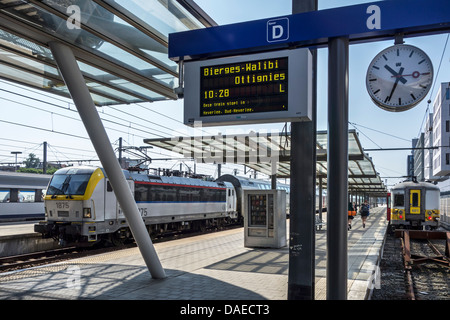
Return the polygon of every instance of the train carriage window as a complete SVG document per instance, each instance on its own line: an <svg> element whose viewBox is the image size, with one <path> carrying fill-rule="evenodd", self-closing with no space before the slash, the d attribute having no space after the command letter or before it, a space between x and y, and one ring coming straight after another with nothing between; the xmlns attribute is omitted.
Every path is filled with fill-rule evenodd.
<svg viewBox="0 0 450 320"><path fill-rule="evenodd" d="M220 189L208 189L209 193L209 197L208 201L219 202L225 202L226 200L226 190Z"/></svg>
<svg viewBox="0 0 450 320"><path fill-rule="evenodd" d="M35 190L28 190L20 189L18 193L18 202L35 202Z"/></svg>
<svg viewBox="0 0 450 320"><path fill-rule="evenodd" d="M197 202L201 201L201 189L199 188L193 188L191 189L192 195L192 200L193 202Z"/></svg>
<svg viewBox="0 0 450 320"><path fill-rule="evenodd" d="M180 187L178 188L179 196L179 201L183 202L187 202L191 201L191 193L189 188L185 187Z"/></svg>
<svg viewBox="0 0 450 320"><path fill-rule="evenodd" d="M10 202L10 190L8 189L0 189L0 202Z"/></svg>
<svg viewBox="0 0 450 320"><path fill-rule="evenodd" d="M176 201L177 199L177 192L176 188L175 188L171 186L165 186L164 189L165 201L172 202Z"/></svg>
<svg viewBox="0 0 450 320"><path fill-rule="evenodd" d="M135 200L138 201L149 201L148 194L148 190L147 186L140 184L135 184Z"/></svg>
<svg viewBox="0 0 450 320"><path fill-rule="evenodd" d="M392 206L397 207L403 207L404 205L404 194L395 194L394 197L394 205Z"/></svg>
<svg viewBox="0 0 450 320"><path fill-rule="evenodd" d="M172 185L142 184L137 183L135 186L135 201L168 202L211 202L226 202L226 189L213 189L194 187Z"/></svg>
<svg viewBox="0 0 450 320"><path fill-rule="evenodd" d="M411 206L416 207L420 206L419 205L419 194L417 193L412 193L412 197Z"/></svg>

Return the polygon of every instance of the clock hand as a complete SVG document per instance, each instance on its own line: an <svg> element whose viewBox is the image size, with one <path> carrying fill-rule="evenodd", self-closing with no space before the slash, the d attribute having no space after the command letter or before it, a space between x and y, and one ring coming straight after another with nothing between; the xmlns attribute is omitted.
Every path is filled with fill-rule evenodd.
<svg viewBox="0 0 450 320"><path fill-rule="evenodd" d="M402 73L397 73L397 72L387 65L386 65L383 67L387 70L395 77L404 84L408 81L400 74ZM404 70L404 68L401 68L401 70Z"/></svg>
<svg viewBox="0 0 450 320"><path fill-rule="evenodd" d="M391 92L388 98L388 101L390 101L396 88L399 81L401 81L401 77L403 70L404 72L404 68L402 68L404 67L400 68L400 70L398 74L398 76L401 76L399 77L397 77ZM406 80L405 81L406 83Z"/></svg>
<svg viewBox="0 0 450 320"><path fill-rule="evenodd" d="M416 71L411 74L399 75L394 75L391 77L399 77L412 76L413 78L417 78L421 75L428 75L432 74L430 72L422 73L421 73L417 71Z"/></svg>

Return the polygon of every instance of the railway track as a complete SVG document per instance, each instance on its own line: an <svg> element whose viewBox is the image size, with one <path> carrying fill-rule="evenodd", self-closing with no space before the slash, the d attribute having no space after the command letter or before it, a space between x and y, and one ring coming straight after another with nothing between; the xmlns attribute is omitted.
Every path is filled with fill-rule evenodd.
<svg viewBox="0 0 450 320"><path fill-rule="evenodd" d="M406 283L406 295L409 300L434 300L438 299L449 298L450 283L449 279L450 265L449 251L450 243L450 232L428 231L397 231L395 235L401 239Z"/></svg>
<svg viewBox="0 0 450 320"><path fill-rule="evenodd" d="M115 250L119 250L133 246L136 244L129 244L119 247L97 248L87 248L67 247L43 251L12 256L2 257L0 259L0 273L48 264L66 260L79 258L91 255L98 254Z"/></svg>
<svg viewBox="0 0 450 320"><path fill-rule="evenodd" d="M437 263L432 259L444 255L448 258L448 251L446 256L446 240L442 239L416 239L413 237L409 242L410 262L407 269L405 266L405 262L401 236L396 238L395 233L387 232L382 258L380 264L380 287L373 289L371 300L408 300L412 299L421 300L450 300L450 269L445 265L446 259L438 258L443 263ZM429 243L436 248L439 252L434 251Z"/></svg>

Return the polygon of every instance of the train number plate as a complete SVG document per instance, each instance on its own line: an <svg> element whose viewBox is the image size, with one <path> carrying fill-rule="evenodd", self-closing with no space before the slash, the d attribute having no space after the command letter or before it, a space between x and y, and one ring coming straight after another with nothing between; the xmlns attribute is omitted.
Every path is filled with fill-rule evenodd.
<svg viewBox="0 0 450 320"><path fill-rule="evenodd" d="M57 209L69 209L69 202L67 201L59 201L61 202L56 202L56 205Z"/></svg>

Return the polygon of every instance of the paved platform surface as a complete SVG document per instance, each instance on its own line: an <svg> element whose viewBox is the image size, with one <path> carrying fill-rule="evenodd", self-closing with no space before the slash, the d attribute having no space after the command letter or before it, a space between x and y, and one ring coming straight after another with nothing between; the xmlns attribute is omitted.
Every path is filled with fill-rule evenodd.
<svg viewBox="0 0 450 320"><path fill-rule="evenodd" d="M288 247L277 249L266 249L244 248L243 228L217 233L209 234L157 244L154 245L168 277L161 280L152 279L137 248L128 249L5 274L0 274L0 300L54 299L155 300L287 300L288 262ZM373 277L382 246L387 225L385 207L373 209L364 229L358 216L353 220L353 229L348 232L348 300L363 300L367 298L368 284ZM315 297L319 301L326 299L326 228L316 232L316 262Z"/></svg>
<svg viewBox="0 0 450 320"><path fill-rule="evenodd" d="M15 222L6 222L0 223L0 237L13 236L27 234L33 234L40 235L36 233L34 231L34 225L38 223L39 221L35 220L37 221Z"/></svg>

